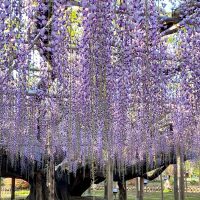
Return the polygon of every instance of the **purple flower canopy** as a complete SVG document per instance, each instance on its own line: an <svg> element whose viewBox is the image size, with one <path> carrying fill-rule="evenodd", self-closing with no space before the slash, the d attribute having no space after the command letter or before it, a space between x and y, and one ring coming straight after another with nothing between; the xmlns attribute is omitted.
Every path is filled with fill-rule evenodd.
<svg viewBox="0 0 200 200"><path fill-rule="evenodd" d="M83 0L79 3L60 0L49 1L35 0L1 0L0 7L0 135L0 146L13 156L20 153L21 157L39 161L49 152L53 158L65 154L65 160L71 170L79 163L83 164L89 161L94 161L103 166L108 158L115 159L121 165L132 165L148 157L149 163L153 162L155 156L163 153L168 154L176 150L176 146L181 148L183 154L198 154L200 147L200 68L199 64L200 56L200 12L199 7L184 7L183 12L188 14L177 26L177 33L165 36L160 18L163 13L162 4L158 4L156 0L128 0L121 3L116 0Z"/></svg>

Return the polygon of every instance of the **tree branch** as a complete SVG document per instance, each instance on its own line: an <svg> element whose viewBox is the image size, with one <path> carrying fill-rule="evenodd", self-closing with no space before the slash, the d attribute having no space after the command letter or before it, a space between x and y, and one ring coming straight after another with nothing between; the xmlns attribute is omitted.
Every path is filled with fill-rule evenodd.
<svg viewBox="0 0 200 200"><path fill-rule="evenodd" d="M158 177L161 173L162 175L162 172L168 167L164 165L165 166L162 166L154 171L152 175L149 176L148 173L143 174L142 177L143 178L148 180L151 181Z"/></svg>

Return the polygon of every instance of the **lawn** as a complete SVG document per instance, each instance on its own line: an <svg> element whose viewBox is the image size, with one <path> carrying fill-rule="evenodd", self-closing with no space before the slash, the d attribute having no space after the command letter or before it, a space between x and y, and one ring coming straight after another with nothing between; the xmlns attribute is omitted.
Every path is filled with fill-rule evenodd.
<svg viewBox="0 0 200 200"><path fill-rule="evenodd" d="M153 192L147 193L145 191L144 196L144 200L161 200L161 193L157 192ZM187 193L186 196L186 200L200 200L200 193ZM169 193L164 193L164 200L174 200L173 192L167 192ZM134 191L128 191L128 200L135 200L135 196L136 196ZM93 190L92 195L100 197L103 197L103 191L94 191Z"/></svg>
<svg viewBox="0 0 200 200"><path fill-rule="evenodd" d="M145 191L144 196L144 200L161 200L161 194L158 192L154 192L146 193ZM22 191L17 191L15 192L16 198L16 200L22 200L24 199L28 196L29 192L28 190L20 190ZM186 200L200 200L200 193L187 193L186 196ZM164 200L174 200L173 193L171 192L167 192L169 193L164 193ZM103 197L104 191L100 190L95 190L97 191L92 191L91 195L92 195L99 197ZM128 199L126 200L135 200L135 192L133 191L128 191ZM7 194L2 196L2 200L10 200L10 194Z"/></svg>
<svg viewBox="0 0 200 200"><path fill-rule="evenodd" d="M15 191L15 199L20 200L21 199L25 199L29 194L29 190L18 190L20 191ZM4 193L0 196L3 197L0 199L5 200L10 200L11 196L10 192L6 193Z"/></svg>

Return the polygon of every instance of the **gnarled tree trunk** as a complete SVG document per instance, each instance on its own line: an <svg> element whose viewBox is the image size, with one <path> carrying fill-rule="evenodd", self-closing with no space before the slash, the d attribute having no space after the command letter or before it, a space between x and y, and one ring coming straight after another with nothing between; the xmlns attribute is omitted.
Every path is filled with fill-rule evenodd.
<svg viewBox="0 0 200 200"><path fill-rule="evenodd" d="M46 177L43 173L39 172L37 172L33 175L35 176L29 180L30 188L30 193L28 197L27 196L27 200L48 200L48 188L46 182Z"/></svg>

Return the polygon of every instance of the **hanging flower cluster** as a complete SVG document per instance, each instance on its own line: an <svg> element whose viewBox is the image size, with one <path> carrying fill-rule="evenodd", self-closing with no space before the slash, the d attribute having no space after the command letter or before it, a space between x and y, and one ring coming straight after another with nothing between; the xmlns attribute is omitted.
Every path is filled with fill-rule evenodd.
<svg viewBox="0 0 200 200"><path fill-rule="evenodd" d="M181 148L183 154L198 152L200 142L199 123L199 96L200 74L199 61L200 57L199 48L200 35L199 31L200 15L199 8L185 8L184 13L189 15L179 23L180 28L174 36L165 36L161 33L160 6L155 0L129 0L125 1L109 0L82 0L77 8L71 1L59 0L50 1L46 0L18 0L14 1L2 0L0 4L0 127L0 145L12 156L18 155L40 163L47 155L53 158L64 158L70 170L76 171L78 164L95 163L103 167L109 158L115 162L117 167L121 168L125 165L134 165L144 160L152 165L157 155L176 153L176 147Z"/></svg>

